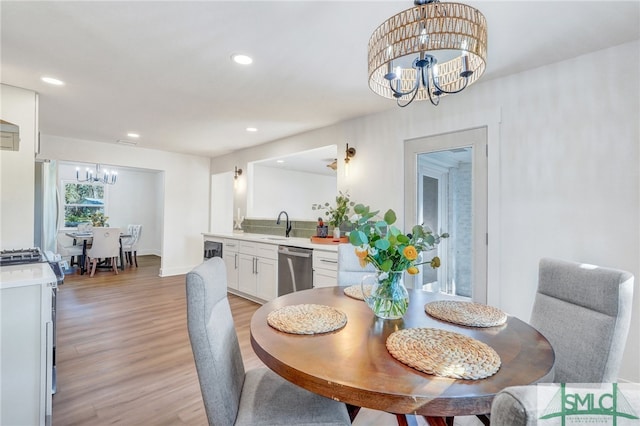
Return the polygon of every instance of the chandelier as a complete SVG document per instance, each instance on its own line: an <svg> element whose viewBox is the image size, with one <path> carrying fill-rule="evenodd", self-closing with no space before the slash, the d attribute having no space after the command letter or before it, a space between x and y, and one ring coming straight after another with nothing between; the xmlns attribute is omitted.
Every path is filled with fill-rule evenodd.
<svg viewBox="0 0 640 426"><path fill-rule="evenodd" d="M398 106L405 107L415 100L428 100L437 107L441 96L458 93L480 78L486 68L487 40L487 27L485 17L476 9L461 3L441 3L437 0L414 0L415 6L395 15L384 22L373 32L368 45L368 59L369 87L380 96L391 99L396 99Z"/></svg>
<svg viewBox="0 0 640 426"><path fill-rule="evenodd" d="M80 179L80 172L79 167L76 167L76 179L78 182L101 183L111 185L115 184L117 180L117 171L101 170L101 165L97 163L95 171L87 167L85 171L85 175L84 179Z"/></svg>

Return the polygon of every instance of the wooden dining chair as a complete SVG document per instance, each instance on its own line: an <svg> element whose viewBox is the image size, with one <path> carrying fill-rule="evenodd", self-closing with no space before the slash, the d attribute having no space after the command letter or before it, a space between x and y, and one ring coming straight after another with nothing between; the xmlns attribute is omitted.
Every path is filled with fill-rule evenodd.
<svg viewBox="0 0 640 426"><path fill-rule="evenodd" d="M245 371L227 295L226 270L222 258L215 257L202 263L186 275L187 320L188 330L206 413L210 425L351 425L350 419L345 404L314 394L287 381L267 368L261 368Z"/></svg>
<svg viewBox="0 0 640 426"><path fill-rule="evenodd" d="M539 264L539 281L530 323L549 340L556 353L554 383L616 383L630 324L633 296L634 276L626 271L548 258L543 258ZM537 407L538 385L505 388L497 394L492 404L491 415L491 424L495 426L537 425L541 407Z"/></svg>
<svg viewBox="0 0 640 426"><path fill-rule="evenodd" d="M86 254L86 267L88 271L89 264L92 264L90 276L93 277L95 273L99 259L104 259L110 262L114 272L118 275L118 265L117 261L120 254L120 228L112 227L93 227L93 240L91 248L87 249Z"/></svg>

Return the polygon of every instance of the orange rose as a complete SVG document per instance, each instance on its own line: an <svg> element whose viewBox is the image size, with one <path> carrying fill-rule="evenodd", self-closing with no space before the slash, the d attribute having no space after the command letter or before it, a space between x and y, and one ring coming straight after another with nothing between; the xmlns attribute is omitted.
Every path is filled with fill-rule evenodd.
<svg viewBox="0 0 640 426"><path fill-rule="evenodd" d="M357 249L355 249L355 252L357 256L359 259L359 263L362 268L366 267L367 263L366 259L368 255L368 250L360 251Z"/></svg>
<svg viewBox="0 0 640 426"><path fill-rule="evenodd" d="M419 271L417 267L416 266L412 266L408 268L407 267L407 272L411 275L415 275L419 273Z"/></svg>
<svg viewBox="0 0 640 426"><path fill-rule="evenodd" d="M412 261L417 259L418 255L418 253L415 247L410 245L411 246L406 246L403 251L403 254L408 260Z"/></svg>

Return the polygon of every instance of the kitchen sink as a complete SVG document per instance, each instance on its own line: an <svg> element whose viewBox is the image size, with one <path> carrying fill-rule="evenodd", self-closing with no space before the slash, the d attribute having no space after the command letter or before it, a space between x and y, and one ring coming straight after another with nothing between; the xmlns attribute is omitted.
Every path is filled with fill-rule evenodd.
<svg viewBox="0 0 640 426"><path fill-rule="evenodd" d="M288 239L284 237L264 237L260 239L266 240L277 241L284 241Z"/></svg>

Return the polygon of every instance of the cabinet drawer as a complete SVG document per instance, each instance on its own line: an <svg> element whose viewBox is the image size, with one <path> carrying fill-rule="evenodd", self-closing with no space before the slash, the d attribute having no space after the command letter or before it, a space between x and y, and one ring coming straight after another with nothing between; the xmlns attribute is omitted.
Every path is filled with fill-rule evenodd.
<svg viewBox="0 0 640 426"><path fill-rule="evenodd" d="M270 259L277 260L278 256L278 246L271 244L267 244L255 243L255 255L258 257Z"/></svg>
<svg viewBox="0 0 640 426"><path fill-rule="evenodd" d="M245 254L254 255L255 253L255 243L246 241L239 240L241 241L238 241L239 252Z"/></svg>
<svg viewBox="0 0 640 426"><path fill-rule="evenodd" d="M223 254L226 253L234 253L238 252L239 248L239 242L238 240L228 239L223 239Z"/></svg>
<svg viewBox="0 0 640 426"><path fill-rule="evenodd" d="M327 269L337 271L337 265L338 257L337 252L329 252L317 250L313 250L313 269Z"/></svg>

